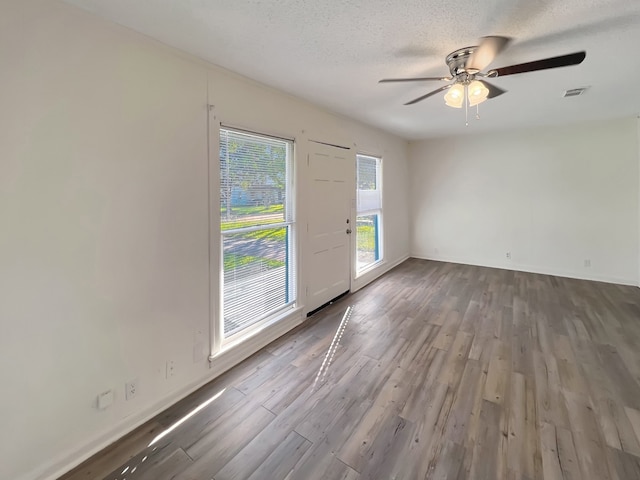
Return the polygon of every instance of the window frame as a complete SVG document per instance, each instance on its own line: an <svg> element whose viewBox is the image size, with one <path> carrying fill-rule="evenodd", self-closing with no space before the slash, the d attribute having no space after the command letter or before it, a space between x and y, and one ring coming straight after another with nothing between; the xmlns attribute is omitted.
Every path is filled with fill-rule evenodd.
<svg viewBox="0 0 640 480"><path fill-rule="evenodd" d="M354 234L355 240L355 256L354 263L355 277L357 278L365 274L382 263L384 259L383 228L383 188L382 179L383 157L368 153L358 152L356 155L356 194L355 225ZM377 221L375 234L376 250L378 255L377 259L359 268L358 253L358 233L357 226L359 217L371 216L369 215L377 215ZM376 189L361 190L358 183L359 167L360 157L376 160ZM379 199L379 208L367 209L360 210L359 191L378 191Z"/></svg>
<svg viewBox="0 0 640 480"><path fill-rule="evenodd" d="M297 265L296 240L297 233L295 211L295 177L294 166L295 140L268 134L227 126L221 124L218 133L218 168L219 182L218 189L219 195L223 187L223 181L221 173L222 161L219 154L222 142L222 136L224 131L255 137L281 141L286 144L285 169L285 184L283 208L283 221L275 223L266 223L224 230L222 214L218 222L219 256L219 264L218 315L216 320L217 326L216 330L220 336L219 346L225 350L230 344L234 344L252 335L266 326L286 316L291 310L295 309L298 301L297 292L298 288L296 269ZM225 316L224 312L225 284L224 250L225 238L234 235L279 228L286 228L285 247L286 251L285 266L285 280L286 302L282 305L264 313L256 320L243 327L225 334ZM222 204L218 200L216 208L221 209Z"/></svg>

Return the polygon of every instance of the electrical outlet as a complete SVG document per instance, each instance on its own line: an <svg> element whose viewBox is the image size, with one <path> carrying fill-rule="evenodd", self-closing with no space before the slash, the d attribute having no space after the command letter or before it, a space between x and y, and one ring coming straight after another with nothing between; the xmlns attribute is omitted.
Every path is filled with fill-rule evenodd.
<svg viewBox="0 0 640 480"><path fill-rule="evenodd" d="M125 397L127 401L131 400L132 399L137 395L138 387L138 381L139 380L135 379L130 381L125 384Z"/></svg>
<svg viewBox="0 0 640 480"><path fill-rule="evenodd" d="M591 260L589 259L585 259L584 262L584 267L588 268L591 267Z"/></svg>
<svg viewBox="0 0 640 480"><path fill-rule="evenodd" d="M172 360L168 360L166 363L166 378L169 379L169 378L174 376L175 374L175 362Z"/></svg>
<svg viewBox="0 0 640 480"><path fill-rule="evenodd" d="M511 259L511 252L506 252L506 257L507 259Z"/></svg>

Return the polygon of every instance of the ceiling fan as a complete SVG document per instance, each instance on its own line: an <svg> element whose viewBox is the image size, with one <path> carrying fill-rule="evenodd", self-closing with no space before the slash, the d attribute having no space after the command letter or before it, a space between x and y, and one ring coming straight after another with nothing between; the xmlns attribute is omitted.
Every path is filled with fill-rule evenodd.
<svg viewBox="0 0 640 480"><path fill-rule="evenodd" d="M587 55L585 51L494 69L483 72L493 61L497 55L507 47L511 40L507 37L497 36L489 36L481 38L479 45L459 49L449 54L446 58L446 63L449 68L451 76L447 77L391 78L379 80L379 83L428 81L442 81L453 82L428 93L404 104L410 106L447 89L444 103L455 108L460 108L464 105L475 106L487 99L494 98L507 92L482 79L556 68L581 64Z"/></svg>

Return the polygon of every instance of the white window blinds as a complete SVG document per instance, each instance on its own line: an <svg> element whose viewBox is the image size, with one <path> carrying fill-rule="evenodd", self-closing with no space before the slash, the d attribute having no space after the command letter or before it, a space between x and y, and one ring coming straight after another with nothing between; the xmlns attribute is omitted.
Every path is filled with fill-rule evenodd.
<svg viewBox="0 0 640 480"><path fill-rule="evenodd" d="M379 167L380 159L362 155L357 155L357 209L358 213L381 209L382 205L381 198L381 193L379 173Z"/></svg>
<svg viewBox="0 0 640 480"><path fill-rule="evenodd" d="M293 218L290 204L291 190L291 162L292 142L265 136L227 129L220 129L220 193L221 227L223 254L223 281L222 304L225 338L233 335L293 304L295 297L295 272L293 264Z"/></svg>

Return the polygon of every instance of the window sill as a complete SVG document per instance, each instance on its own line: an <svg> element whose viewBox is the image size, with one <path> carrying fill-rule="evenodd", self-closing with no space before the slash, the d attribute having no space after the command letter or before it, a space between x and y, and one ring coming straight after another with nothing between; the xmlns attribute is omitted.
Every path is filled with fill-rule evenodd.
<svg viewBox="0 0 640 480"><path fill-rule="evenodd" d="M385 264L386 263L384 259L385 258L383 258L369 265L361 270L358 270L355 275L355 279L358 279L364 276L365 276L372 271Z"/></svg>
<svg viewBox="0 0 640 480"><path fill-rule="evenodd" d="M223 343L219 351L209 356L209 362L226 361L226 357L243 357L234 364L234 365L251 355L286 333L293 328L301 323L303 319L301 307L292 307L278 313L252 326L250 330L242 334Z"/></svg>

